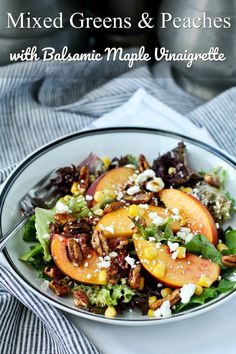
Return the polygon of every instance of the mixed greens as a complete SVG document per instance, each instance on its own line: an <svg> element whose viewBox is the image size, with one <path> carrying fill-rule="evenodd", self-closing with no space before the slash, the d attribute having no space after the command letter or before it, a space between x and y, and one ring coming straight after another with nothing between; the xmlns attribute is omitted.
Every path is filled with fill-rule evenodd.
<svg viewBox="0 0 236 354"><path fill-rule="evenodd" d="M29 251L19 259L32 265L53 292L59 296L73 296L75 305L85 310L112 317L127 310L132 312L134 308L139 308L143 314L152 317L168 317L174 314L203 304L233 290L236 284L236 230L224 226L224 222L231 219L234 212L234 200L227 191L227 172L219 166L209 171L194 171L189 162L186 147L181 141L176 148L159 157L150 165L143 154L138 157L129 155L111 160L108 157L101 159L92 153L77 166L60 168L55 179L48 182L48 190L60 196L55 206L49 210L38 207L24 230L23 240L30 244Z"/></svg>

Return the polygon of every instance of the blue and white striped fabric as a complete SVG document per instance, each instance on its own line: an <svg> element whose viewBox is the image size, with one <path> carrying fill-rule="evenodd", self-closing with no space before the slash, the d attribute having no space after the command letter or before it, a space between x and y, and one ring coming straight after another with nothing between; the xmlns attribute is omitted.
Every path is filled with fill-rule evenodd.
<svg viewBox="0 0 236 354"><path fill-rule="evenodd" d="M99 117L124 103L141 87L160 100L184 115L197 125L206 127L220 146L232 154L236 156L236 138L234 132L236 128L236 88L231 89L208 103L203 104L200 100L187 94L173 86L167 85L164 78L157 81L152 75L148 67L137 64L133 71L128 71L127 64L116 62L109 63L105 61L97 63L47 63L40 62L21 64L0 68L0 184L4 181L11 170L28 154L38 147L65 134L83 129ZM53 354L98 353L98 351L79 330L74 327L59 311L44 303L21 285L10 272L1 264L0 269L0 332L0 354Z"/></svg>

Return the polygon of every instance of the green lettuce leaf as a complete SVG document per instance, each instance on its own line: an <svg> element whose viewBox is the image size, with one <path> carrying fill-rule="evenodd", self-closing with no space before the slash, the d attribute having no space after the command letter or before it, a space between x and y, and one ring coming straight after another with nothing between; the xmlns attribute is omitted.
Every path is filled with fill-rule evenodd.
<svg viewBox="0 0 236 354"><path fill-rule="evenodd" d="M45 261L48 262L52 259L51 258L49 247L50 239L49 232L50 234L49 227L49 223L54 221L55 210L48 210L40 208L35 208L35 218L36 236L42 247L43 248L44 258Z"/></svg>
<svg viewBox="0 0 236 354"><path fill-rule="evenodd" d="M74 196L67 195L59 200L63 204L68 207L68 211L74 214L76 214L77 217L80 218L86 217L91 215L91 213L88 207L84 197L82 195L74 197Z"/></svg>
<svg viewBox="0 0 236 354"><path fill-rule="evenodd" d="M39 243L36 244L26 253L22 256L21 255L20 260L28 262L26 261L28 261L32 258L40 253L44 252L43 251L43 248L41 244Z"/></svg>
<svg viewBox="0 0 236 354"><path fill-rule="evenodd" d="M200 234L196 234L190 242L186 243L185 247L186 247L187 252L192 253L203 256L203 258L209 259L218 264L222 267L223 266L222 261L222 256L221 254L214 246L204 235Z"/></svg>
<svg viewBox="0 0 236 354"><path fill-rule="evenodd" d="M201 295L199 296L193 295L189 303L185 304L179 303L181 304L176 305L175 312L179 312L196 306L198 305L202 305L211 300L212 300L222 294L233 290L236 284L236 282L224 279L219 282L219 283L217 287L212 287L204 289Z"/></svg>
<svg viewBox="0 0 236 354"><path fill-rule="evenodd" d="M120 300L125 303L126 303L130 302L132 298L135 294L135 292L125 284L119 284L121 285L115 284L117 285L95 286L78 285L75 288L76 291L78 289L84 292L88 297L91 305L98 306L98 307L111 306L115 306L117 305L119 300Z"/></svg>
<svg viewBox="0 0 236 354"><path fill-rule="evenodd" d="M35 215L33 215L29 220L27 223L24 228L23 235L23 240L26 242L37 242L36 236L35 219Z"/></svg>

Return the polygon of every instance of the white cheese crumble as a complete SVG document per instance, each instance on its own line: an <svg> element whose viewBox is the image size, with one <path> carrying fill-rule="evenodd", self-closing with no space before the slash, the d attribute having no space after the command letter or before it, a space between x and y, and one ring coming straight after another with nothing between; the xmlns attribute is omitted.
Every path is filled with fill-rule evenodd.
<svg viewBox="0 0 236 354"><path fill-rule="evenodd" d="M66 212L70 212L70 210L68 206L61 201L59 200L56 204L56 208L57 212L61 213Z"/></svg>
<svg viewBox="0 0 236 354"><path fill-rule="evenodd" d="M92 277L92 275L91 274L87 274L87 279L91 279Z"/></svg>
<svg viewBox="0 0 236 354"><path fill-rule="evenodd" d="M149 219L152 219L152 223L158 226L162 224L164 224L162 223L166 220L161 217L157 215L157 213L152 212L147 215L151 218Z"/></svg>
<svg viewBox="0 0 236 354"><path fill-rule="evenodd" d="M162 318L170 317L171 315L170 301L164 301L162 305L155 311L154 312L154 316L157 317L164 317Z"/></svg>
<svg viewBox="0 0 236 354"><path fill-rule="evenodd" d="M85 262L84 265L85 268L89 267L88 266L88 262Z"/></svg>
<svg viewBox="0 0 236 354"><path fill-rule="evenodd" d="M173 208L172 211L175 215L179 215L180 212L179 209L175 208Z"/></svg>
<svg viewBox="0 0 236 354"><path fill-rule="evenodd" d="M117 195L116 199L118 200L116 201L120 201L123 197L123 193L122 192L118 192Z"/></svg>
<svg viewBox="0 0 236 354"><path fill-rule="evenodd" d="M157 177L147 183L146 188L148 190L155 193L155 192L159 192L160 190L164 189L164 183L162 179Z"/></svg>
<svg viewBox="0 0 236 354"><path fill-rule="evenodd" d="M85 200L88 201L92 201L93 199L93 197L89 195L86 195Z"/></svg>
<svg viewBox="0 0 236 354"><path fill-rule="evenodd" d="M104 226L104 230L112 234L114 234L114 226L112 225L109 226L105 227Z"/></svg>
<svg viewBox="0 0 236 354"><path fill-rule="evenodd" d="M139 192L140 192L140 187L136 185L131 187L127 190L127 192L129 195L133 195Z"/></svg>
<svg viewBox="0 0 236 354"><path fill-rule="evenodd" d="M153 170L149 169L147 170L146 170L138 175L135 181L136 183L141 184L147 181L148 179L156 177L155 176L155 172Z"/></svg>
<svg viewBox="0 0 236 354"><path fill-rule="evenodd" d="M127 256L126 255L125 260L131 267L131 268L135 268L135 259L129 256Z"/></svg>
<svg viewBox="0 0 236 354"><path fill-rule="evenodd" d="M140 207L146 210L147 208L148 210L149 206L148 204L139 204L139 208Z"/></svg>
<svg viewBox="0 0 236 354"><path fill-rule="evenodd" d="M98 268L109 268L111 263L110 260L110 256L109 259L107 257L103 258L104 257L99 257L99 262L97 264Z"/></svg>
<svg viewBox="0 0 236 354"><path fill-rule="evenodd" d="M191 299L191 298L193 295L196 289L196 285L194 284L185 284L180 290L180 294L181 302L184 304L188 303Z"/></svg>
<svg viewBox="0 0 236 354"><path fill-rule="evenodd" d="M179 243L175 242L175 243L168 241L168 243L167 243L170 250L170 252L175 252L179 246Z"/></svg>
<svg viewBox="0 0 236 354"><path fill-rule="evenodd" d="M174 261L177 257L177 251L176 251L172 253L172 259L174 259Z"/></svg>
<svg viewBox="0 0 236 354"><path fill-rule="evenodd" d="M177 232L177 236L184 240L186 244L187 243L190 242L194 236L194 235L189 228L183 227L181 227L179 232Z"/></svg>
<svg viewBox="0 0 236 354"><path fill-rule="evenodd" d="M149 239L147 239L151 242L155 242L156 240L156 238L154 237L149 237Z"/></svg>
<svg viewBox="0 0 236 354"><path fill-rule="evenodd" d="M46 233L41 237L44 239L49 240L50 239L50 235L47 233Z"/></svg>
<svg viewBox="0 0 236 354"><path fill-rule="evenodd" d="M113 258L117 257L118 253L114 251L113 251L109 253L109 257L112 258Z"/></svg>

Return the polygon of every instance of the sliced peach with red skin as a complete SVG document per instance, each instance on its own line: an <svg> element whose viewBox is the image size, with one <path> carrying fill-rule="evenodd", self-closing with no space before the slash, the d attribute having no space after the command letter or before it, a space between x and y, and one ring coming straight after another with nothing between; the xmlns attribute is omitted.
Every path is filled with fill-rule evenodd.
<svg viewBox="0 0 236 354"><path fill-rule="evenodd" d="M100 220L96 226L94 230L103 230L104 234L106 238L123 237L132 237L133 233L134 233L133 229L133 225L132 221L129 216L129 207L125 207L117 210L104 215ZM153 206L149 206L145 212L143 216L148 226L152 223L152 219L149 217L149 213L153 212L164 219L167 219L172 213L166 213L165 209L159 207ZM178 231L180 228L180 223L174 221L173 226L173 231Z"/></svg>
<svg viewBox="0 0 236 354"><path fill-rule="evenodd" d="M199 200L192 196L179 190L173 189L165 189L160 192L159 196L161 200L168 209L171 210L174 208L178 209L180 213L184 218L186 222L186 226L190 228L192 232L196 233L200 233L207 237L209 241L216 245L218 241L218 235L214 220L207 208L202 204Z"/></svg>
<svg viewBox="0 0 236 354"><path fill-rule="evenodd" d="M171 217L172 217L172 213L169 211L167 209L152 205L150 205L143 215L143 217L145 220L147 225L148 225L152 224L153 220L150 218L149 214L152 213L156 213L157 215L165 220ZM171 226L173 232L177 232L180 230L181 226L180 222L178 221L173 221L172 225Z"/></svg>
<svg viewBox="0 0 236 354"><path fill-rule="evenodd" d="M134 169L132 168L124 167L120 167L111 170L105 173L93 182L93 183L88 190L87 193L88 196L94 197L95 193L99 191L109 190L111 191L115 191L120 187L124 186L129 180L129 176L130 177L134 175ZM94 200L90 202L88 204L89 208L90 207L94 206L96 203Z"/></svg>
<svg viewBox="0 0 236 354"><path fill-rule="evenodd" d="M104 234L106 238L123 237L132 237L133 233L133 229L132 228L133 224L131 219L129 217L129 213L128 208L121 208L117 210L104 215L100 220L97 225L96 224L95 230L103 230Z"/></svg>
<svg viewBox="0 0 236 354"><path fill-rule="evenodd" d="M186 258L180 259L173 259L168 246L161 244L156 247L156 243L139 238L134 240L135 249L143 267L155 278L162 283L173 288L177 288L189 283L199 285L200 279L203 275L210 279L212 283L217 280L220 274L220 268L217 264L193 254L187 253ZM164 264L164 269L163 275L157 277L155 273L155 266L161 263ZM152 260L145 258L145 251L151 248L155 256Z"/></svg>
<svg viewBox="0 0 236 354"><path fill-rule="evenodd" d="M76 266L68 259L67 252L67 245L68 239L57 234L54 234L51 238L51 253L54 261L57 266L63 273L76 281L85 283L101 285L104 284L99 281L99 270L96 264L99 262L98 255L92 248L88 251L89 258L84 259L82 264L80 266ZM87 263L85 268L85 263Z"/></svg>

